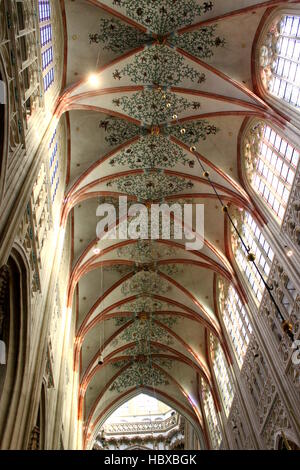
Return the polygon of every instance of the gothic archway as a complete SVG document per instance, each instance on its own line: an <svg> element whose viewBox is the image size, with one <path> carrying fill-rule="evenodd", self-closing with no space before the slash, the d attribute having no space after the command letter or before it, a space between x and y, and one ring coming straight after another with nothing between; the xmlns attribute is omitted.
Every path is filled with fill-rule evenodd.
<svg viewBox="0 0 300 470"><path fill-rule="evenodd" d="M170 407L185 419L186 423L188 423L193 430L198 441L200 445L201 449L206 449L206 445L204 435L203 437L201 426L188 415L182 408L177 406L172 400L168 399L162 394L157 390L151 389L148 387L141 387L131 391L130 391L123 396L112 406L109 409L101 418L93 430L92 434L91 434L87 448L92 448L97 436L100 432L100 430L111 415L123 405L127 402L141 394L144 394L150 397L154 398L159 401Z"/></svg>
<svg viewBox="0 0 300 470"><path fill-rule="evenodd" d="M300 446L296 436L289 430L282 430L275 435L275 443L274 448L275 450L284 451L291 451L300 450Z"/></svg>
<svg viewBox="0 0 300 470"><path fill-rule="evenodd" d="M25 259L22 254L17 248L13 248L12 252L5 266L0 269L0 337L2 346L0 392L0 447L4 449L17 448L22 446L20 433L21 423L16 421L16 415L20 421L22 413L18 412L24 404L21 398L25 381L29 350L28 343L29 306L28 283L27 275L29 271Z"/></svg>

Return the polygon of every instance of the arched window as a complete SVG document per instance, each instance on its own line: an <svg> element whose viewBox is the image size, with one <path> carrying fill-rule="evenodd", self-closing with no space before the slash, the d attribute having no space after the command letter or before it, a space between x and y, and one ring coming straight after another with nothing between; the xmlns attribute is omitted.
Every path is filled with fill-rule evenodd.
<svg viewBox="0 0 300 470"><path fill-rule="evenodd" d="M66 124L64 119L61 119L56 128L53 129L49 139L48 148L48 161L46 160L48 178L49 194L49 200L52 210L52 218L55 227L59 223L60 211L60 207L64 193L66 173L66 166L64 157L66 150Z"/></svg>
<svg viewBox="0 0 300 470"><path fill-rule="evenodd" d="M60 180L59 171L59 140L57 130L56 128L50 140L49 147L49 164L50 174L51 196L51 202L54 203L56 196Z"/></svg>
<svg viewBox="0 0 300 470"><path fill-rule="evenodd" d="M260 60L262 69L261 70L263 85L269 93L279 99L284 101L298 110L300 107L300 83L299 79L300 67L300 16L286 15L275 21L272 25L261 49L261 55Z"/></svg>
<svg viewBox="0 0 300 470"><path fill-rule="evenodd" d="M52 37L51 9L51 4L50 0L39 0L39 13L40 35L41 52L42 62L42 68L44 88L45 94L54 82L53 50Z"/></svg>
<svg viewBox="0 0 300 470"><path fill-rule="evenodd" d="M1 340L0 355L0 444L3 449L3 445L8 446L8 442L19 437L19 428L16 426L7 436L7 423L13 423L18 414L21 416L24 411L24 404L20 398L26 392L28 385L28 373L29 345L28 336L30 331L28 327L31 321L29 309L29 288L28 284L29 274L29 267L24 252L17 246L13 248L6 265L0 267L0 285L1 295L0 314L0 340Z"/></svg>
<svg viewBox="0 0 300 470"><path fill-rule="evenodd" d="M222 435L215 407L213 398L210 390L206 382L202 378L201 384L203 403L205 414L210 436L213 449L218 450L222 441Z"/></svg>
<svg viewBox="0 0 300 470"><path fill-rule="evenodd" d="M228 286L223 279L219 281L219 300L220 308L224 323L233 347L239 367L242 367L244 359L249 343L252 332L252 328L246 310L241 301L236 291L232 285Z"/></svg>
<svg viewBox="0 0 300 470"><path fill-rule="evenodd" d="M227 365L224 353L220 344L218 340L212 335L211 335L210 339L212 363L214 372L218 386L219 391L222 401L225 413L228 418L234 396L234 391L232 382L229 374Z"/></svg>
<svg viewBox="0 0 300 470"><path fill-rule="evenodd" d="M244 211L239 213L233 218L236 225L241 233L246 246L250 248L250 252L255 255L255 261L266 281L268 277L274 257L274 253L265 238L256 222L249 213ZM253 263L249 262L248 257L248 252L241 242L233 228L232 229L232 245L234 254L239 268L248 282L250 289L253 293L254 299L259 306L262 299L264 288L264 284Z"/></svg>
<svg viewBox="0 0 300 470"><path fill-rule="evenodd" d="M284 217L299 161L299 151L294 147L274 129L266 123L260 122L251 126L244 140L244 155L247 174L249 180L255 192L261 196L277 221L281 224Z"/></svg>

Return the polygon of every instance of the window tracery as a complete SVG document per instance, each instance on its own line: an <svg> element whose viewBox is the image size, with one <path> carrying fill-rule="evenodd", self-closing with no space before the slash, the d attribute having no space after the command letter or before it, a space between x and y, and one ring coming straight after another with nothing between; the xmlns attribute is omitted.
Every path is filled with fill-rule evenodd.
<svg viewBox="0 0 300 470"><path fill-rule="evenodd" d="M265 238L261 230L251 215L247 212L243 211L238 211L233 218L235 224L242 236L246 245L255 256L255 261L266 281L269 275L274 257L274 252ZM253 294L255 302L259 305L262 299L265 286L253 263L249 262L248 257L249 254L241 242L233 228L232 229L232 245L233 251L238 267L246 279Z"/></svg>
<svg viewBox="0 0 300 470"><path fill-rule="evenodd" d="M281 224L285 214L299 161L299 151L293 146L273 128L266 123L260 122L251 127L245 137L243 151L247 175L251 185L257 194L261 196L277 221Z"/></svg>
<svg viewBox="0 0 300 470"><path fill-rule="evenodd" d="M51 200L52 204L54 203L59 185L60 180L59 167L59 136L56 128L50 140L49 147L49 157L50 155L49 164L50 177L51 195Z"/></svg>
<svg viewBox="0 0 300 470"><path fill-rule="evenodd" d="M219 449L222 441L222 435L214 403L213 397L209 388L206 382L202 378L201 383L202 394L203 400L203 404L210 436L213 449Z"/></svg>
<svg viewBox="0 0 300 470"><path fill-rule="evenodd" d="M229 373L224 353L221 346L219 342L212 334L210 338L211 354L213 368L217 383L219 391L222 401L226 417L228 417L231 407L234 396L234 390L232 382Z"/></svg>
<svg viewBox="0 0 300 470"><path fill-rule="evenodd" d="M41 52L42 62L42 68L44 87L45 94L54 82L53 50L52 40L53 40L52 28L51 15L51 5L50 0L39 0L39 13L40 35Z"/></svg>
<svg viewBox="0 0 300 470"><path fill-rule="evenodd" d="M240 368L242 367L252 333L252 327L249 320L247 312L240 299L236 291L232 285L227 285L222 278L219 281L219 301L221 312L226 329L230 338L233 349Z"/></svg>
<svg viewBox="0 0 300 470"><path fill-rule="evenodd" d="M278 18L273 23L260 50L260 56L261 76L264 87L270 94L299 110L300 106L300 84L299 80L300 66L300 16L290 15L283 15L278 22Z"/></svg>

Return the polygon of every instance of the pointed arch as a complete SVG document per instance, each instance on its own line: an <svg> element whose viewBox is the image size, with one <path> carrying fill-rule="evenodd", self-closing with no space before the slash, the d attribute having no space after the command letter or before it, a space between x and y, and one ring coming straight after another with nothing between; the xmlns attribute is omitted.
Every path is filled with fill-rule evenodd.
<svg viewBox="0 0 300 470"><path fill-rule="evenodd" d="M6 282L4 286L4 296L6 309L2 311L2 327L7 323L6 365L6 369L0 401L0 446L4 449L13 449L22 448L26 442L26 433L23 428L24 424L20 422L23 414L25 391L27 384L26 376L27 374L29 355L29 328L30 322L29 269L26 258L21 249L15 245L7 262L5 269Z"/></svg>
<svg viewBox="0 0 300 470"><path fill-rule="evenodd" d="M128 390L122 394L98 416L94 424L91 432L85 442L85 448L90 448L101 427L104 423L113 413L115 411L126 402L142 393L144 393L161 401L172 408L184 417L191 425L195 430L201 446L204 451L207 447L201 426L199 422L196 418L192 419L191 415L182 408L181 404L171 397L166 393L153 388L154 387L143 386L145 387L133 388Z"/></svg>

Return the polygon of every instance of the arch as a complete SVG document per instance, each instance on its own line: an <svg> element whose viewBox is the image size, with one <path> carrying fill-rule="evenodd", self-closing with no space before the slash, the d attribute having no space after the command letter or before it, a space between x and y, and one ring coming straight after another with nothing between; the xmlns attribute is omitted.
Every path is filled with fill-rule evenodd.
<svg viewBox="0 0 300 470"><path fill-rule="evenodd" d="M25 447L26 437L25 432L22 433L22 426L21 419L24 406L24 390L27 385L26 378L27 374L29 350L29 329L30 311L29 302L30 298L29 293L29 268L25 257L19 248L15 245L12 250L7 262L6 267L1 270L6 272L6 283L3 296L6 302L6 308L3 312L3 316L2 325L8 323L7 334L8 332L8 339L6 359L6 368L2 392L0 399L0 447L4 449L13 449Z"/></svg>
<svg viewBox="0 0 300 470"><path fill-rule="evenodd" d="M172 408L185 418L191 425L195 431L201 447L204 451L206 448L205 439L200 424L192 421L191 417L186 413L180 409L178 405L172 402L170 398L169 399L163 395L157 390L149 387L142 387L129 390L118 398L111 407L108 408L105 413L104 412L94 428L91 434L86 441L86 448L91 448L94 441L101 428L105 422L113 413L115 411L126 402L142 393L155 398L166 404L168 406Z"/></svg>
<svg viewBox="0 0 300 470"><path fill-rule="evenodd" d="M286 211L290 194L292 190L299 162L299 157L300 153L296 143L293 142L287 132L272 122L264 120L252 119L246 119L243 124L240 132L238 153L240 169L240 176L244 184L254 201L264 213L267 219L273 218L277 226L282 224Z"/></svg>
<svg viewBox="0 0 300 470"><path fill-rule="evenodd" d="M2 55L0 51L0 201L2 199L5 187L5 181L6 169L8 154L9 127L8 123L9 119L9 108L8 89L8 83L7 76Z"/></svg>
<svg viewBox="0 0 300 470"><path fill-rule="evenodd" d="M51 0L47 0L47 2L38 2L39 10L37 15L40 28L40 49L42 68L43 93L46 104L57 100L62 88L64 81L64 75L65 59L61 62L58 58L65 57L66 47L64 29L64 16L63 5L59 2ZM44 8L41 8L41 3L44 3ZM50 35L50 29L52 32Z"/></svg>
<svg viewBox="0 0 300 470"><path fill-rule="evenodd" d="M227 283L220 276L218 280L216 275L214 280L217 293L217 302L216 309L218 313L218 318L222 321L230 341L231 347L240 370L243 364L253 330L246 307L243 303L242 300L232 284Z"/></svg>
<svg viewBox="0 0 300 470"><path fill-rule="evenodd" d="M150 449L150 448L145 446L139 445L132 445L134 446L129 446L127 449L128 451L133 450L142 450L149 451Z"/></svg>
<svg viewBox="0 0 300 470"><path fill-rule="evenodd" d="M263 17L257 31L252 50L252 75L255 92L269 104L277 113L285 118L287 122L293 122L299 129L300 123L299 107L300 101L300 93L296 99L295 105L291 104L292 100L290 99L293 94L293 85L291 81L291 89L281 84L281 73L276 67L281 64L277 59L277 47L281 49L280 36L282 27L285 32L285 26L280 26L283 19L289 16L295 16L300 17L300 10L298 5L292 5L283 7L267 9ZM274 75L273 69L274 63L278 74L272 84L272 78ZM295 81L294 86L300 91ZM279 89L282 85L282 89L279 94ZM271 90L268 89L271 82ZM275 88L272 93L273 84ZM287 95L285 93L289 90ZM283 79L286 85L285 79Z"/></svg>
<svg viewBox="0 0 300 470"><path fill-rule="evenodd" d="M243 277L247 284L255 303L259 306L262 300L265 287L260 274L254 264L259 267L260 272L267 281L270 272L274 257L274 253L269 242L266 238L263 228L258 225L249 212L244 211L240 212L236 211L232 216L235 224L241 234L244 244L233 229L229 232L231 236L231 249L230 256L237 269L238 273ZM229 228L226 224L225 231Z"/></svg>
<svg viewBox="0 0 300 470"><path fill-rule="evenodd" d="M231 408L235 394L234 384L232 379L231 371L228 364L225 353L223 349L222 345L217 338L210 334L209 341L209 349L210 361L213 373L212 374L215 380L216 386L223 406L224 412L227 418L228 418Z"/></svg>
<svg viewBox="0 0 300 470"><path fill-rule="evenodd" d="M212 392L205 382L201 378L200 385L200 392L202 400L202 410L203 418L206 423L209 433L210 439L213 449L217 450L220 446L223 439L222 432L219 420L218 411L216 407Z"/></svg>
<svg viewBox="0 0 300 470"><path fill-rule="evenodd" d="M275 433L274 440L274 450L300 450L300 443L298 438L294 432L289 429L282 429L284 430L279 430Z"/></svg>

